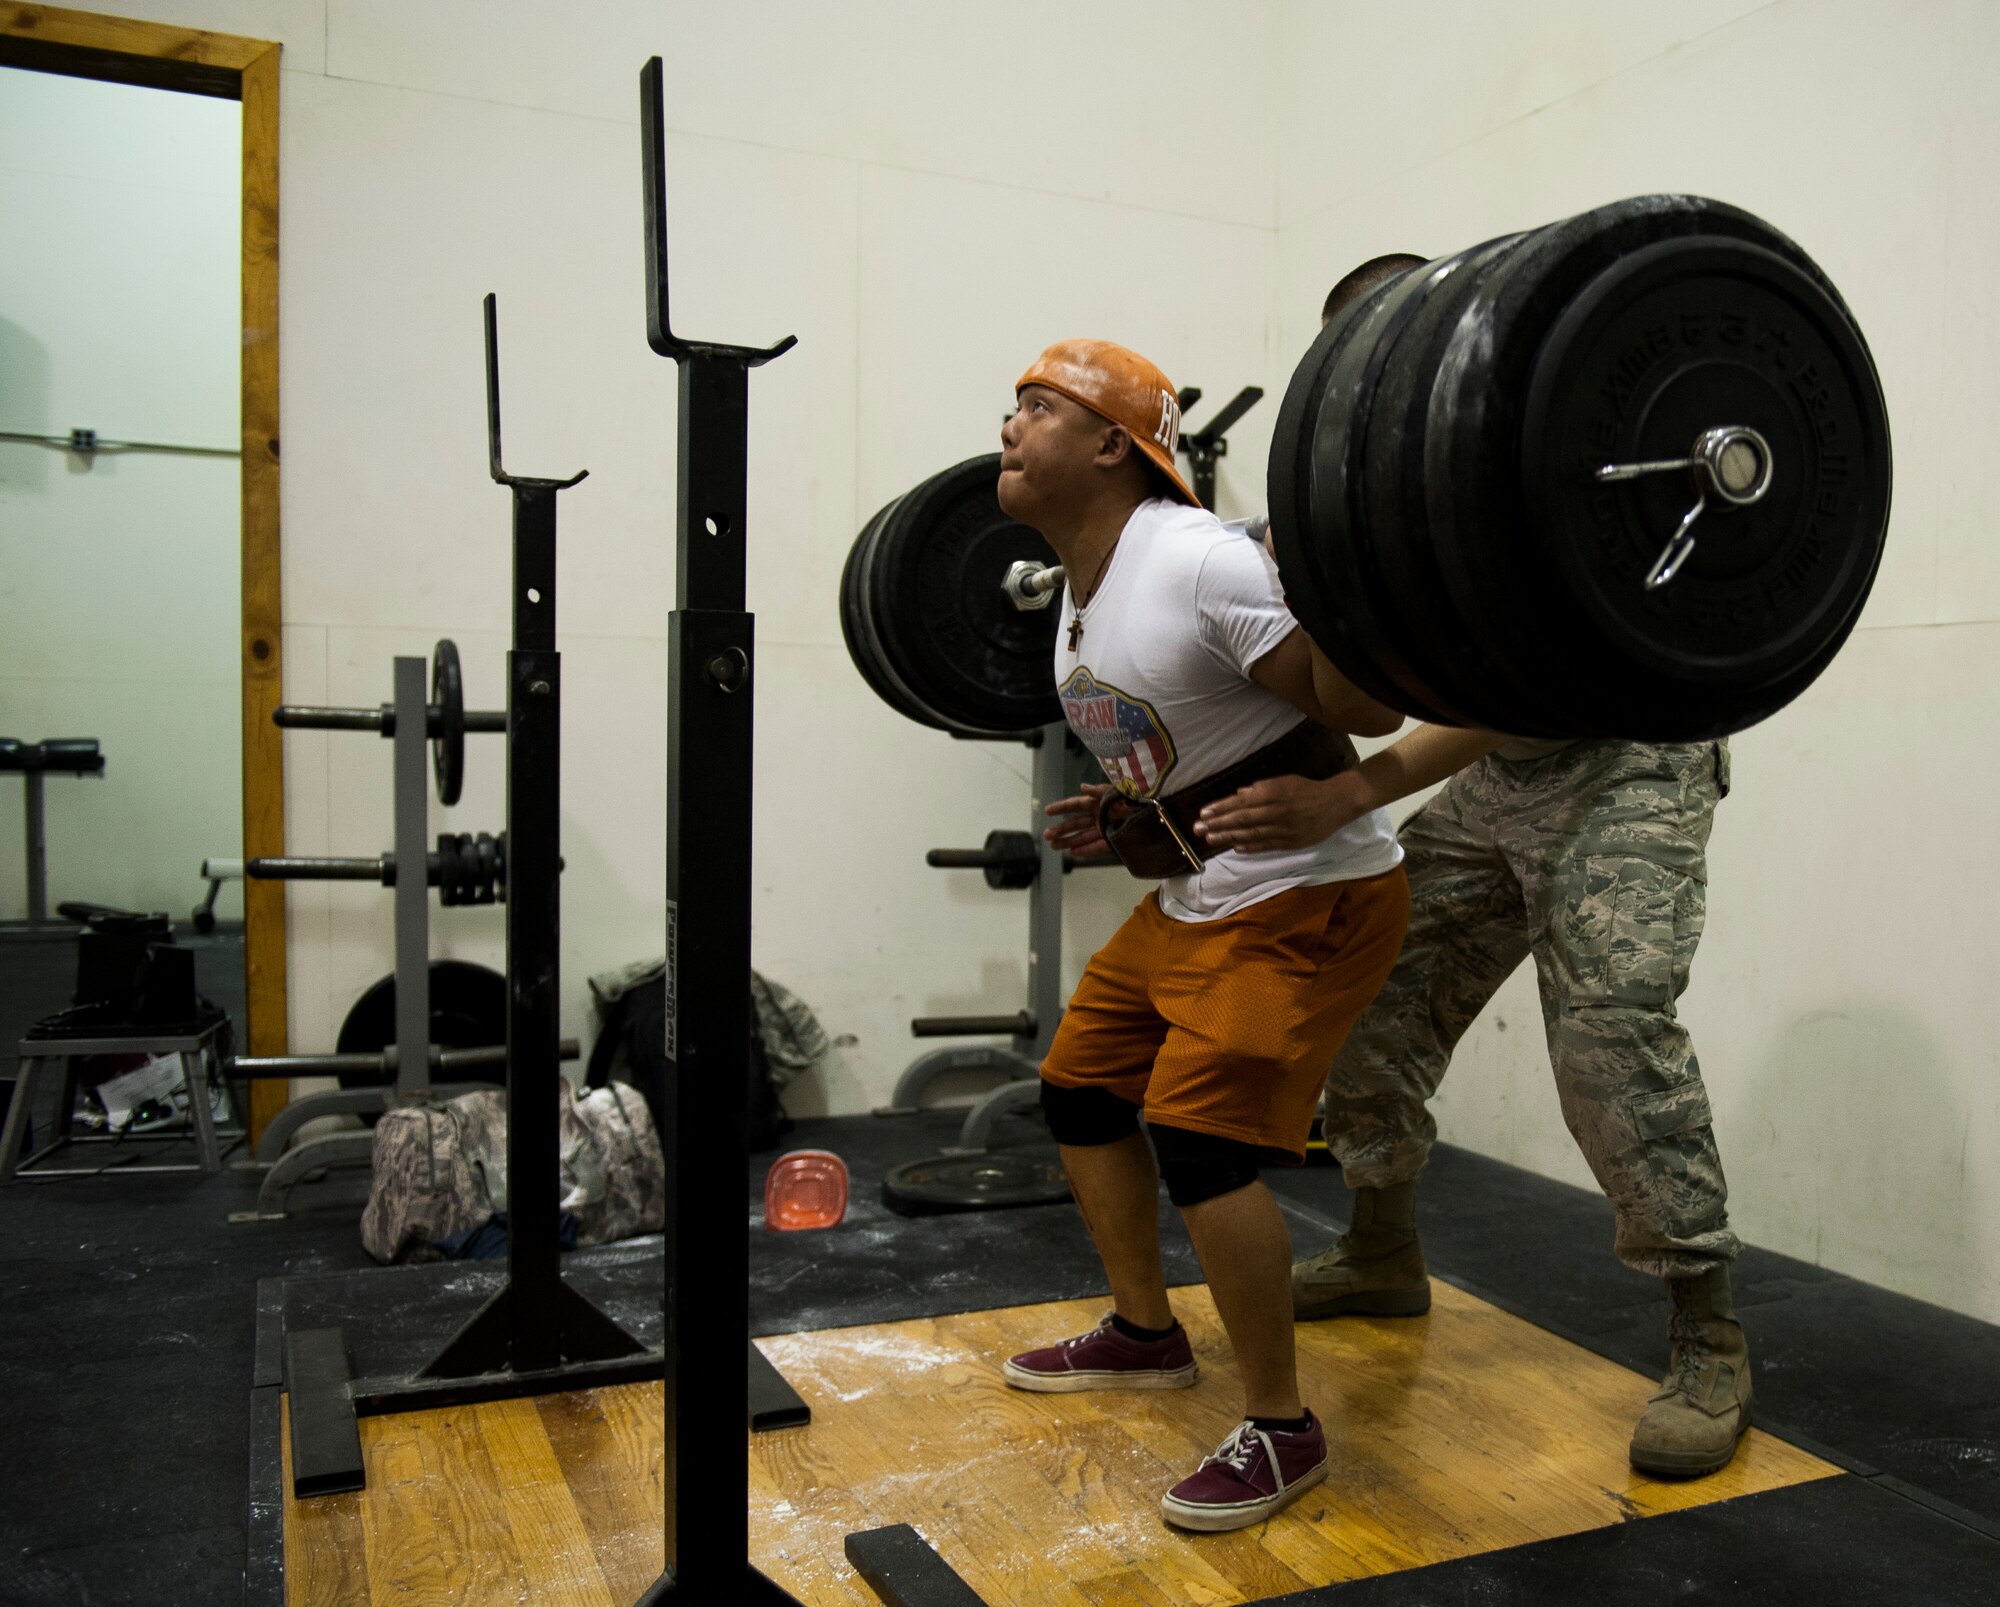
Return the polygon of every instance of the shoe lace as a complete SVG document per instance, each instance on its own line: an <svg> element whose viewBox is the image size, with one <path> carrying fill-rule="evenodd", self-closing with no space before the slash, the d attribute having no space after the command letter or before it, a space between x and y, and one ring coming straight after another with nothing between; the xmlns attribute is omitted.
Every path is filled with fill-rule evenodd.
<svg viewBox="0 0 2000 1607"><path fill-rule="evenodd" d="M1085 1333L1073 1336L1060 1342L1060 1348L1066 1352L1073 1350L1113 1328L1113 1318L1108 1313L1096 1327Z"/></svg>
<svg viewBox="0 0 2000 1607"><path fill-rule="evenodd" d="M1669 1389L1695 1396L1700 1392L1711 1349L1706 1331L1699 1318L1676 1308L1670 1313L1669 1326L1673 1370L1668 1382Z"/></svg>
<svg viewBox="0 0 2000 1607"><path fill-rule="evenodd" d="M1259 1447L1260 1437L1253 1423L1246 1421L1239 1425L1203 1463L1204 1467L1212 1465L1230 1465L1240 1474L1247 1474L1251 1461Z"/></svg>

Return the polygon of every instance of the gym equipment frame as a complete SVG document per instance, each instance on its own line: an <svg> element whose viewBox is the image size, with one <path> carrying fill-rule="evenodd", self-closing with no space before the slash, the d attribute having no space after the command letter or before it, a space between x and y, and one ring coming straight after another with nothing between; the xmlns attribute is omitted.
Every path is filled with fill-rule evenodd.
<svg viewBox="0 0 2000 1607"><path fill-rule="evenodd" d="M230 1066L231 1075L252 1078L308 1076L360 1069L393 1072L394 1085L319 1092L289 1102L266 1125L256 1144L255 1164L268 1167L252 1217L282 1216L289 1189L309 1175L339 1164L366 1164L373 1159L373 1135L370 1131L329 1133L286 1149L293 1135L308 1121L325 1115L378 1113L400 1104L469 1091L478 1084L432 1086L431 1073L448 1069L440 1051L431 1045L430 942L427 768L444 774L446 753L456 747L460 772L464 731L506 731L504 713L465 713L447 689L457 679L457 650L441 640L433 656L432 685L447 685L444 703L433 706L426 691L424 659L399 655L394 661L394 703L379 709L321 708L287 705L274 710L274 723L284 729L374 730L393 740L394 853L371 858L265 857L248 859L244 873L255 880L371 880L395 889L395 973L397 980L397 1046L357 1066L355 1057L295 1055L239 1057ZM461 1052L450 1069L498 1061L497 1048L478 1061ZM425 866L423 875L398 875L398 866ZM424 1045L422 1054L400 1052L403 1045Z"/></svg>
<svg viewBox="0 0 2000 1607"><path fill-rule="evenodd" d="M752 749L755 682L754 617L745 610L748 374L793 347L795 336L762 348L688 340L671 330L663 137L663 67L657 56L641 70L641 117L648 344L678 364L676 539L677 606L670 614L667 777L666 1048L673 1075L662 1142L667 1164L664 1458L666 1567L638 1607L677 1602L793 1603L796 1599L748 1562L746 1421L756 1424L760 1408L793 1403L774 1427L807 1422L808 1411L749 1340L747 1235L713 1231L715 1201L736 1198L748 1165L747 1106L750 993ZM900 1527L849 1538L848 1553L871 1583L910 1568L949 1575L963 1593L952 1598L908 1596L893 1584L875 1586L886 1602L979 1601L913 1532ZM903 1559L893 1571L872 1563L881 1535L896 1536ZM747 1380L744 1397L725 1385L739 1376Z"/></svg>

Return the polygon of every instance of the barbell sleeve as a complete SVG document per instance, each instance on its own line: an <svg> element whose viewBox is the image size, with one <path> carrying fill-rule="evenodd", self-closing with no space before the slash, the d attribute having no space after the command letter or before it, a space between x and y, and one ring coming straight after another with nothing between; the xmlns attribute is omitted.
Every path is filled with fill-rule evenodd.
<svg viewBox="0 0 2000 1607"><path fill-rule="evenodd" d="M273 713L274 723L285 729L361 730L377 732L386 737L394 735L395 721L393 708L386 706L377 708L280 705ZM463 729L468 732L502 734L507 730L507 713L503 710L466 711L463 716ZM429 705L427 712L430 736L444 735L444 715L439 705Z"/></svg>
<svg viewBox="0 0 2000 1607"><path fill-rule="evenodd" d="M290 1077L365 1072L395 1075L398 1058L394 1047L383 1051L316 1054L291 1054L258 1057L238 1056L229 1061L229 1075L242 1078ZM505 1064L507 1051L505 1044L456 1049L431 1046L429 1060L432 1070L447 1072ZM581 1058L580 1040L565 1037L558 1044L559 1060L574 1061Z"/></svg>
<svg viewBox="0 0 2000 1607"><path fill-rule="evenodd" d="M930 1017L913 1019L911 1026L912 1035L921 1038L935 1037L1004 1035L1031 1039L1037 1031L1036 1019L1030 1012L1023 1010L1010 1015Z"/></svg>
<svg viewBox="0 0 2000 1607"><path fill-rule="evenodd" d="M332 707L293 705L281 705L273 711L274 723L284 729L362 730L389 733L393 727L393 716L389 708Z"/></svg>
<svg viewBox="0 0 2000 1607"><path fill-rule="evenodd" d="M245 862L244 869L248 878L264 880L308 880L379 881L392 873L391 855L368 857L276 856L253 858Z"/></svg>

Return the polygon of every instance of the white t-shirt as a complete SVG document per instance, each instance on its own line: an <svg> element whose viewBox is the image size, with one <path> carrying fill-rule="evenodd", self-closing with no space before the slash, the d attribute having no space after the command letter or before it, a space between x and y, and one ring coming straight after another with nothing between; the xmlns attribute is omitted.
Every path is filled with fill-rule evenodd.
<svg viewBox="0 0 2000 1607"><path fill-rule="evenodd" d="M1135 508L1083 613L1077 649L1068 646L1077 610L1066 588L1055 650L1055 676L1068 723L1114 784L1137 796L1167 795L1193 785L1254 753L1300 723L1299 710L1250 678L1249 668L1299 627L1285 604L1275 566L1262 545L1207 511L1156 498ZM1376 810L1308 849L1261 853L1229 849L1210 858L1200 872L1168 878L1160 884L1159 907L1174 920L1214 920L1293 887L1376 876L1399 864L1403 855L1385 811Z"/></svg>

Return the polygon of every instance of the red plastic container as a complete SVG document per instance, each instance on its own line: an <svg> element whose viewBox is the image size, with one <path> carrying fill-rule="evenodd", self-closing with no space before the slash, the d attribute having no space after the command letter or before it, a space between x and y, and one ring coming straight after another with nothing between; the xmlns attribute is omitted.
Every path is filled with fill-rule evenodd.
<svg viewBox="0 0 2000 1607"><path fill-rule="evenodd" d="M843 1161L830 1151L800 1150L787 1153L773 1163L767 1175L764 1198L766 1226L774 1230L785 1231L820 1229L838 1225L844 1218L849 1189L848 1173Z"/></svg>

